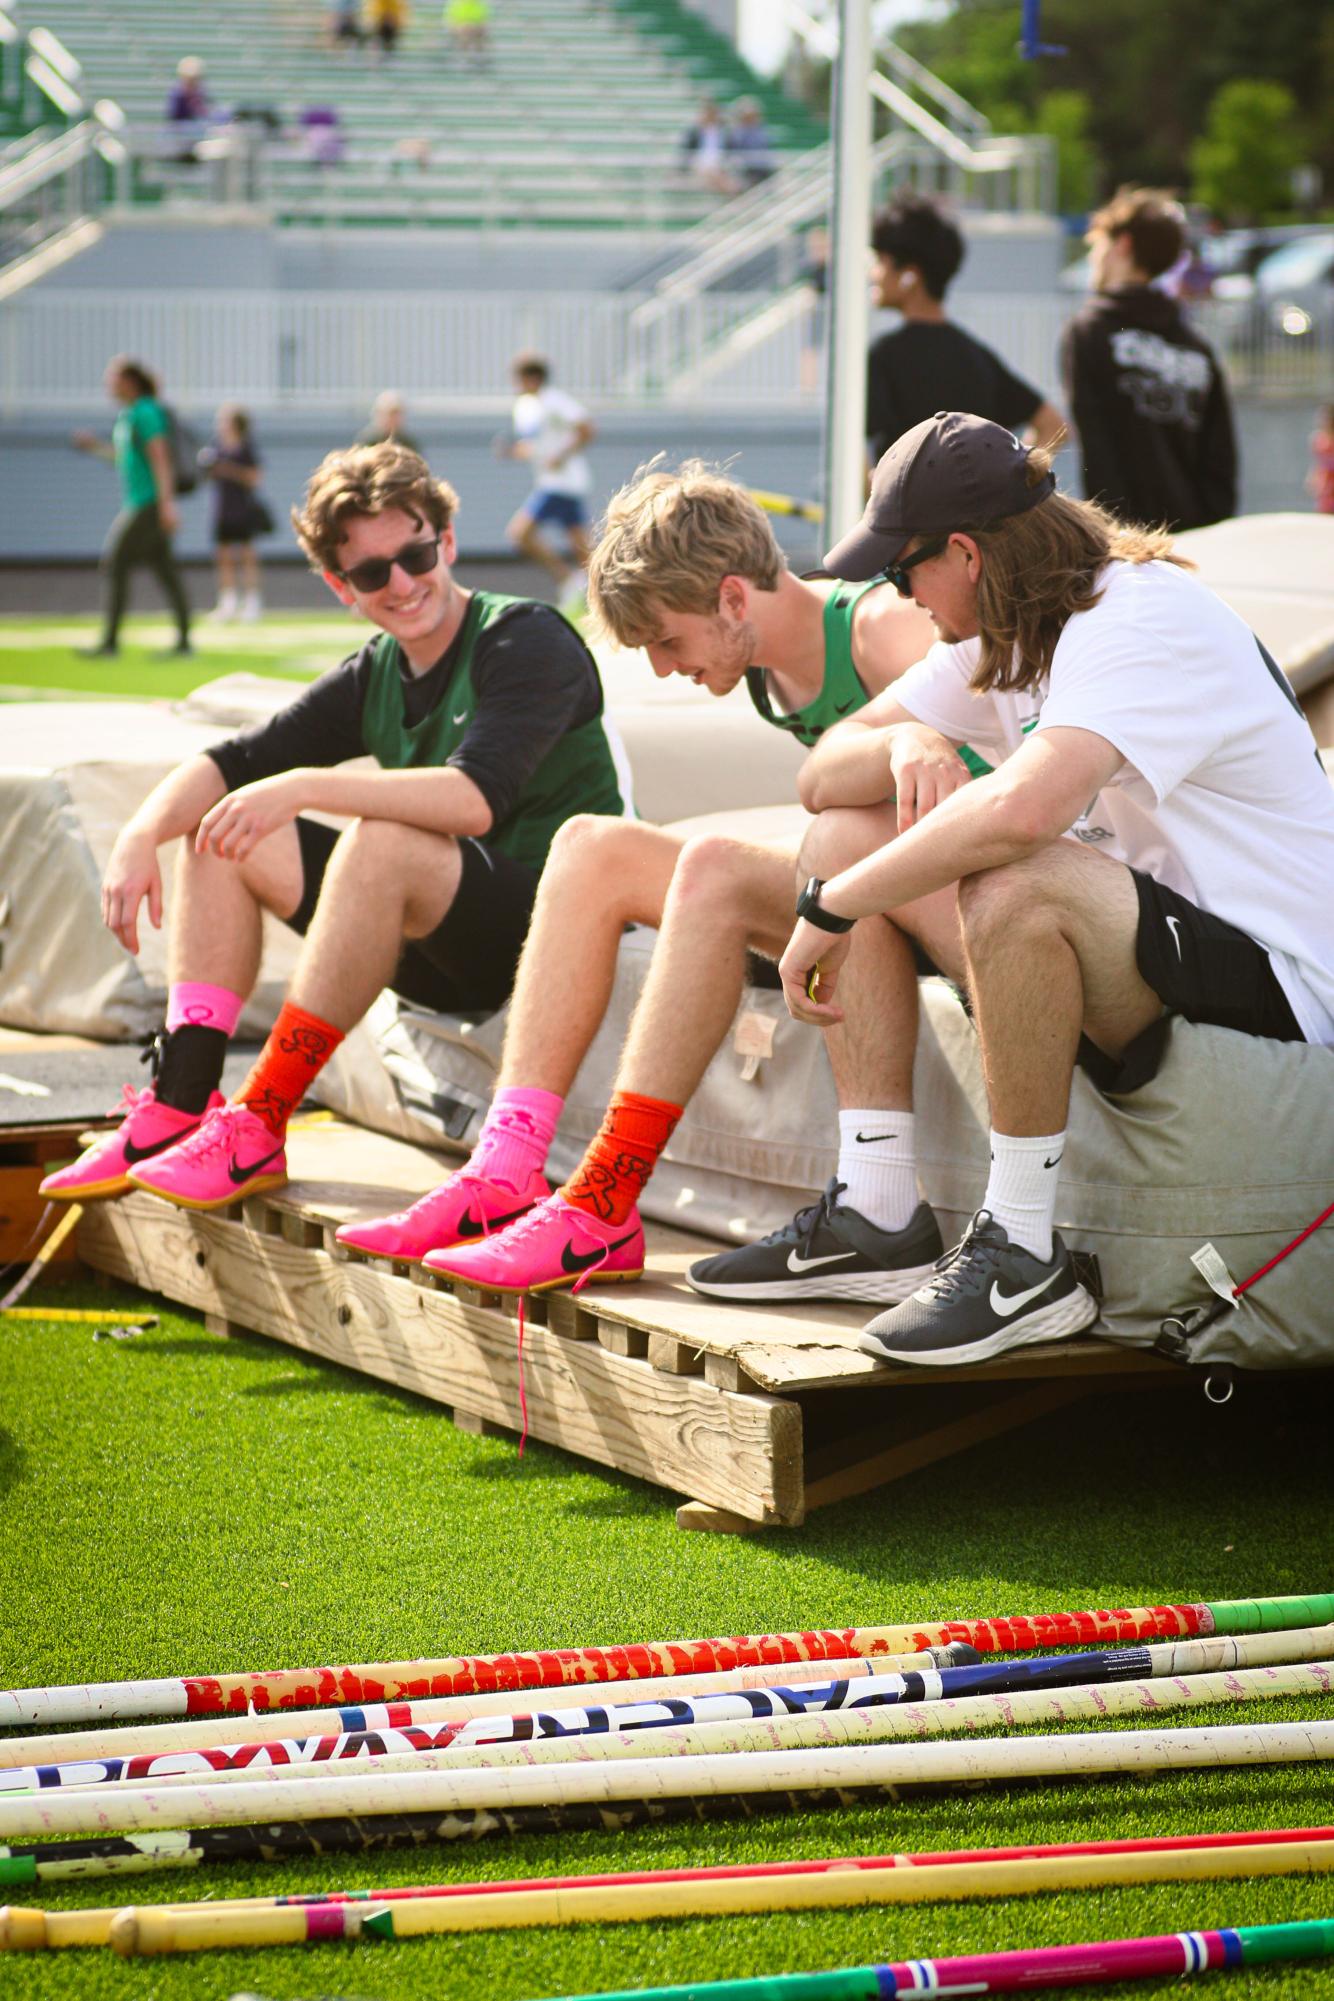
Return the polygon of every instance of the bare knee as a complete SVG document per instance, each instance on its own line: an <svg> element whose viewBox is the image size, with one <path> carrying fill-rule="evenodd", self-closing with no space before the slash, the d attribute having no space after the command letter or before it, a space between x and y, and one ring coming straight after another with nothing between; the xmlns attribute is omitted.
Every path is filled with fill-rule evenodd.
<svg viewBox="0 0 1334 2001"><path fill-rule="evenodd" d="M813 874L826 879L853 865L884 846L895 836L896 824L884 809L829 808L816 815L806 833L799 856L799 872L807 877Z"/></svg>
<svg viewBox="0 0 1334 2001"><path fill-rule="evenodd" d="M603 906L634 913L641 911L647 891L669 872L674 858L669 838L662 830L637 821L616 816L583 813L571 816L557 829L543 872L543 887L548 895L556 891L581 894L595 889ZM650 894L650 903L659 899Z"/></svg>
<svg viewBox="0 0 1334 2001"><path fill-rule="evenodd" d="M456 837L389 820L364 818L353 821L340 835L330 866L330 874L353 875L361 882L372 884L377 888L408 894L414 877L436 875L441 868L457 867L458 847Z"/></svg>
<svg viewBox="0 0 1334 2001"><path fill-rule="evenodd" d="M1052 922L1059 903L1056 874L1040 855L963 877L958 884L959 919L965 939L973 947L993 937L1012 937L1017 931L1028 932Z"/></svg>
<svg viewBox="0 0 1334 2001"><path fill-rule="evenodd" d="M683 847L672 878L671 899L673 906L712 910L729 919L750 923L758 915L775 881L781 878L786 892L794 871L784 859L762 851L727 836L711 834L693 837Z"/></svg>

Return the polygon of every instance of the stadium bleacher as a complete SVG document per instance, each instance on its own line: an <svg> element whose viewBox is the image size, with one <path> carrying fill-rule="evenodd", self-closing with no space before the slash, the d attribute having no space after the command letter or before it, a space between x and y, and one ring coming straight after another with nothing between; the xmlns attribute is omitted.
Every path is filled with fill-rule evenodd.
<svg viewBox="0 0 1334 2001"><path fill-rule="evenodd" d="M706 91L726 104L744 92L759 97L776 153L790 158L824 137L818 121L777 87L754 77L723 38L674 0L499 0L493 11L488 67L475 70L448 47L437 4L415 6L396 54L383 60L369 49L327 47L321 0L137 0L130 15L119 0L41 0L40 17L82 64L88 98L110 98L124 109L137 145L135 192L140 200L216 199L217 175L178 159L182 134L163 131L163 111L179 59L199 56L214 107L281 121L244 188L281 220L508 227L554 225L674 227L696 222L720 201L682 171L680 141ZM344 151L335 163L311 159L300 116L317 105L335 108Z"/></svg>

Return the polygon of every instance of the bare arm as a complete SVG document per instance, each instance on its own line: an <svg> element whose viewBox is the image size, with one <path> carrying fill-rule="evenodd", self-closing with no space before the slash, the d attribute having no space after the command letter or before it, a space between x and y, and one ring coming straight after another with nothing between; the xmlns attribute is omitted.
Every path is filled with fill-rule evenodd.
<svg viewBox="0 0 1334 2001"><path fill-rule="evenodd" d="M115 457L114 448L109 441L101 439L94 433L83 429L72 433L71 442L77 450L88 454L108 463L114 463Z"/></svg>
<svg viewBox="0 0 1334 2001"><path fill-rule="evenodd" d="M163 529L169 534L174 532L178 524L179 516L175 501L175 476L169 444L165 437L157 436L147 440L146 451L156 484L158 513Z"/></svg>
<svg viewBox="0 0 1334 2001"><path fill-rule="evenodd" d="M201 755L178 767L155 787L124 827L115 842L101 888L102 920L132 954L139 951L138 921L141 904L147 899L149 920L156 930L162 922L162 882L157 856L161 844L195 830L201 818L225 792L225 780L212 758Z"/></svg>
<svg viewBox="0 0 1334 2001"><path fill-rule="evenodd" d="M196 838L196 848L235 862L244 861L261 841L308 809L351 818L388 820L459 838L485 836L492 828L491 810L479 787L463 771L449 767L418 770L361 772L342 768L301 767L239 787L220 799L203 815Z"/></svg>
<svg viewBox="0 0 1334 2001"><path fill-rule="evenodd" d="M820 812L836 806L861 806L898 799L900 833L968 781L968 774L953 743L936 730L915 720L888 692L824 734L798 773L798 797L809 812Z"/></svg>
<svg viewBox="0 0 1334 2001"><path fill-rule="evenodd" d="M1125 760L1107 740L1089 731L1063 727L1034 735L998 770L959 789L926 818L891 843L827 882L820 901L833 915L858 918L892 910L969 876L1027 858L1066 832ZM807 998L806 984L817 962L834 979L847 942L799 921L780 966L788 1007L798 1018L824 1025L841 1017L837 1010Z"/></svg>

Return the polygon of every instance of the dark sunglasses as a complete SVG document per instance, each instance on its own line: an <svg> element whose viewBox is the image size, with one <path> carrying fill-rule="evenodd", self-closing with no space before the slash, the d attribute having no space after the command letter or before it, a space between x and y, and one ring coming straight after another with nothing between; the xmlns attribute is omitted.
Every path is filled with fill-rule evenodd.
<svg viewBox="0 0 1334 2001"><path fill-rule="evenodd" d="M408 542L391 556L369 558L339 573L341 579L363 594L372 594L385 588L396 565L411 577L425 576L436 567L440 547L440 536L431 539Z"/></svg>
<svg viewBox="0 0 1334 2001"><path fill-rule="evenodd" d="M896 590L901 597L907 599L913 596L909 573L915 566L940 554L946 547L950 539L948 532L929 541L898 563L885 567L884 577Z"/></svg>

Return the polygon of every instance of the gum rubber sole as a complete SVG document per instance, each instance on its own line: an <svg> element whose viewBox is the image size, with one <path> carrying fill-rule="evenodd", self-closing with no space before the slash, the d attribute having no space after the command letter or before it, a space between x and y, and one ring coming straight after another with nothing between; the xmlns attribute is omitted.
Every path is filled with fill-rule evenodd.
<svg viewBox="0 0 1334 2001"><path fill-rule="evenodd" d="M210 1212L230 1207L252 1195L286 1185L291 1177L284 1175L260 1176L240 1185L223 1197L203 1201L168 1192L149 1183L131 1179L129 1186L158 1197L174 1206L198 1212Z"/></svg>

